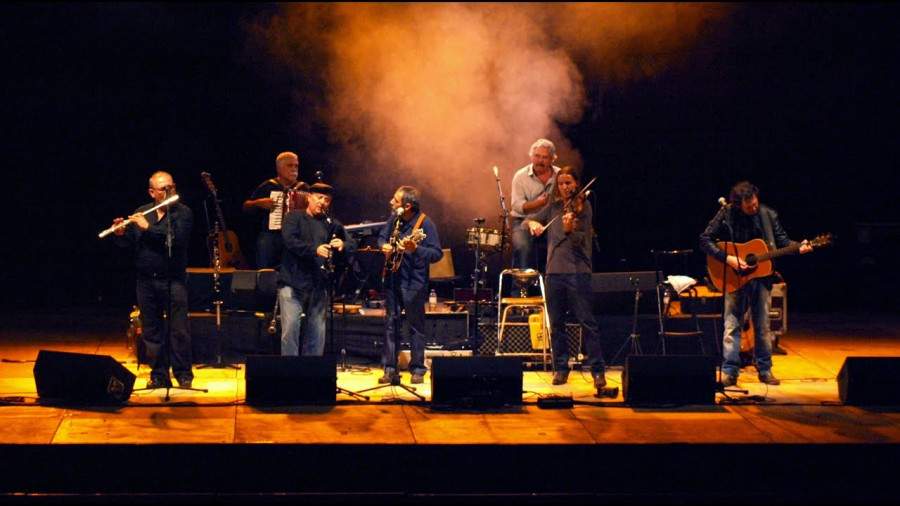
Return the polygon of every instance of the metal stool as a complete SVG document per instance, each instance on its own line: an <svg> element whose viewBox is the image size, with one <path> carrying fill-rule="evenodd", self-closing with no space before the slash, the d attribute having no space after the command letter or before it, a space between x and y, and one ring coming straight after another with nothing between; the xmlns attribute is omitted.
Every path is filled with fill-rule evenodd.
<svg viewBox="0 0 900 506"><path fill-rule="evenodd" d="M539 271L532 269L507 269L500 272L498 291L500 295L498 299L498 314L501 315L497 338L496 356L509 355L529 356L535 353L511 352L507 353L501 352L504 330L508 313L511 308L541 308L545 331L542 341L541 353L544 369L547 370L548 364L548 345L550 341L551 329L546 301L543 279ZM540 291L540 296L502 297L503 292L504 278L512 278L523 284L537 280Z"/></svg>

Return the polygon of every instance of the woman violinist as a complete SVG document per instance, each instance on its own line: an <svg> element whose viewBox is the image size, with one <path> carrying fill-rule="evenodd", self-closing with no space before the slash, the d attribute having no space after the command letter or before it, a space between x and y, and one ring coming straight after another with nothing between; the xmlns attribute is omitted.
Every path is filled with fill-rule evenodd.
<svg viewBox="0 0 900 506"><path fill-rule="evenodd" d="M556 175L556 184L551 204L543 208L533 220L527 220L522 224L534 235L539 235L547 230L548 252L545 277L546 298L551 328L550 332L553 355L554 385L566 384L570 368L569 359L574 354L578 354L582 350L570 350L566 326L566 312L571 310L582 329L582 336L587 354L584 362L590 366L594 386L600 391L606 387L605 367L597 323L591 307L592 243L592 206L583 196L587 194L581 191L580 175L576 169L566 165Z"/></svg>

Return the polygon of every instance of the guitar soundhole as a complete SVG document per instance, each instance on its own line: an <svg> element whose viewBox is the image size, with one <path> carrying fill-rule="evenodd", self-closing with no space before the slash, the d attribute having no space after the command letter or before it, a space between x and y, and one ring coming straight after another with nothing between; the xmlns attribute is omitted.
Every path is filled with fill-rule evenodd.
<svg viewBox="0 0 900 506"><path fill-rule="evenodd" d="M745 262L746 262L748 266L752 267L756 265L758 260L756 255L754 254L750 254L745 258Z"/></svg>

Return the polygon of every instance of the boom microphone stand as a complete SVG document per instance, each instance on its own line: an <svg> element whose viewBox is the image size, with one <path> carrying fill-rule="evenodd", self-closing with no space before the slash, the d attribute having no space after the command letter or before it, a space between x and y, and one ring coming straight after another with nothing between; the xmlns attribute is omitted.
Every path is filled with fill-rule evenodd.
<svg viewBox="0 0 900 506"><path fill-rule="evenodd" d="M332 347L332 353L335 345L334 334L334 272L335 268L333 254L329 246L329 252L328 257L321 267L324 275L326 293L329 315L327 325L327 331ZM336 394L345 394L358 399L368 401L370 397L336 386ZM333 239L337 237L335 230L336 226L332 219L330 212L330 207L326 211L326 222L329 230L329 237ZM342 332L341 355L341 364L340 369L343 371L347 370L345 366L346 351L343 345L343 332ZM344 297L342 297L342 304L344 304ZM342 313L346 314L346 307Z"/></svg>
<svg viewBox="0 0 900 506"><path fill-rule="evenodd" d="M393 265L393 260L400 246L399 239L400 214L394 217L396 221L394 230L391 241L393 252L386 260L384 271L384 275L390 275L391 279L390 288L391 297L384 297L385 300L390 299L391 309L393 313L392 321L394 344L393 348L390 352L394 374L392 375L390 383L369 388L360 391L360 393L379 389L387 387L400 387L423 401L426 400L424 396L416 392L416 388L402 384L400 378L398 353L397 346L400 341L400 322L402 307L402 296L398 295L397 284L397 278L399 274L399 267L396 271L392 269ZM387 341L384 346L388 346Z"/></svg>
<svg viewBox="0 0 900 506"><path fill-rule="evenodd" d="M170 274L170 267L172 255L173 234L172 225L172 218L170 204L166 204L165 218L167 223L165 267L164 269L167 281L166 304L166 309L164 321L164 336L162 350L166 374L166 378L165 382L166 390L165 401L170 400L170 390L173 388L203 392L208 392L208 389L204 389L180 386L176 387L172 385L170 374L171 359L170 352L171 328L173 319L171 311L172 287L172 282ZM170 186L166 191L166 198L169 199ZM136 391L145 390L152 390L152 388L137 389Z"/></svg>
<svg viewBox="0 0 900 506"><path fill-rule="evenodd" d="M719 358L718 375L716 386L716 391L722 394L726 399L731 399L727 392L749 394L748 390L737 388L728 389L724 387L722 379L722 362L724 358L724 346ZM722 289L722 307L723 329L723 339L726 326L727 315L725 309L725 299L727 292L727 279L726 279L728 268L727 262L723 262ZM739 254L734 239L734 234L730 220L730 216L726 215L723 222L728 229L730 241L735 250L735 255ZM721 205L720 214L728 212L728 207L724 198L720 198L719 202ZM728 251L729 240L725 240L723 250Z"/></svg>

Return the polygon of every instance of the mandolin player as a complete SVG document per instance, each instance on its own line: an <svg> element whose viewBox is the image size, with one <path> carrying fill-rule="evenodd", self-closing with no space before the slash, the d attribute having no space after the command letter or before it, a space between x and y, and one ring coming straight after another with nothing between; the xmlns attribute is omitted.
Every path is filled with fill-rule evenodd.
<svg viewBox="0 0 900 506"><path fill-rule="evenodd" d="M383 297L385 304L385 344L382 355L384 374L377 382L381 384L399 384L400 377L398 369L397 349L398 335L402 325L400 321L404 316L409 328L409 340L411 348L409 367L412 384L423 383L427 370L425 364L425 305L428 297L430 264L440 261L443 257L443 252L434 221L420 210L420 190L411 186L402 186L397 189L389 203L393 217L386 222L379 233L378 244L385 256L385 264L383 284Z"/></svg>

